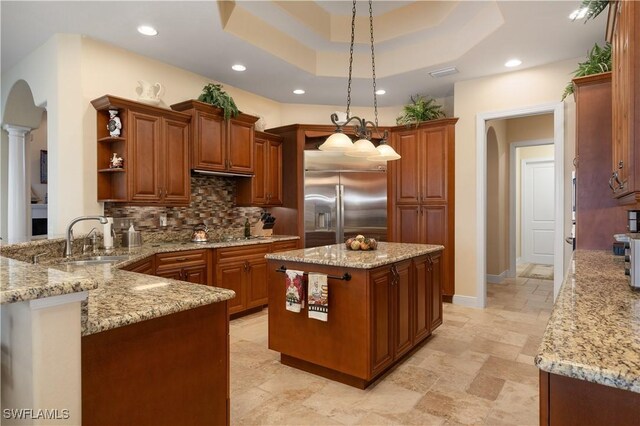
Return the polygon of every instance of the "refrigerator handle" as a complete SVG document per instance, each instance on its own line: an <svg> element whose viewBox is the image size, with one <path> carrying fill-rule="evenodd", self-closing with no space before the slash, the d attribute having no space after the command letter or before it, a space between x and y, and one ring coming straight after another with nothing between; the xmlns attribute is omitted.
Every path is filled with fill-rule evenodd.
<svg viewBox="0 0 640 426"><path fill-rule="evenodd" d="M338 184L336 187L336 244L340 244L344 242L344 185Z"/></svg>

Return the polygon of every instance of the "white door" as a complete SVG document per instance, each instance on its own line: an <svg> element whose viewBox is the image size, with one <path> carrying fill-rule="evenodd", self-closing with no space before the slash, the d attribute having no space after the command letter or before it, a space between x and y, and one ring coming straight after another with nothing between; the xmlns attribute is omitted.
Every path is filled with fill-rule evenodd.
<svg viewBox="0 0 640 426"><path fill-rule="evenodd" d="M523 214L522 255L524 262L552 265L554 261L554 230L555 226L554 213L554 160L524 160L522 164L522 210Z"/></svg>

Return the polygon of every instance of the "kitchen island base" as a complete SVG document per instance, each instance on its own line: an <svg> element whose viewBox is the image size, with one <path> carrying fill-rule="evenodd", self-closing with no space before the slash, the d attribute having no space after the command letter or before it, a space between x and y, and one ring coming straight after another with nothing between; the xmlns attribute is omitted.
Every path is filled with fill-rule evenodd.
<svg viewBox="0 0 640 426"><path fill-rule="evenodd" d="M432 331L442 323L441 278L441 246L412 245L431 248L426 251L419 251L415 257L404 256L395 261L392 250L382 265L371 262L373 266L367 269L368 263L357 262L354 267L291 261L283 258L294 253L312 253L312 249L298 250L279 254L278 259L269 258L269 348L281 353L281 363L359 388L367 387L431 335ZM283 269L327 274L329 291L328 318L326 322L308 317L307 306L298 313L286 310L285 277ZM403 244L386 243L385 246L395 247ZM342 279L346 273L350 274L350 280ZM385 255L384 247L379 254L380 258Z"/></svg>
<svg viewBox="0 0 640 426"><path fill-rule="evenodd" d="M211 424L220 425L229 424L229 339L227 302L223 301L82 337L82 425L105 425L128 424L142 425Z"/></svg>

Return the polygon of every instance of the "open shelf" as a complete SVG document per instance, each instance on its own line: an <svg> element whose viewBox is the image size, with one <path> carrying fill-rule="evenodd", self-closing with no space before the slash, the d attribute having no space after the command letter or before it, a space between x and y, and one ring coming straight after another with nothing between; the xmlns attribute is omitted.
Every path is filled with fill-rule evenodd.
<svg viewBox="0 0 640 426"><path fill-rule="evenodd" d="M108 137L103 137L98 139L98 142L110 142L108 143L115 142L123 142L127 140L123 137L116 137L106 136Z"/></svg>
<svg viewBox="0 0 640 426"><path fill-rule="evenodd" d="M103 169L99 169L98 172L103 173L112 173L121 172L125 172L125 169L123 168L105 168Z"/></svg>

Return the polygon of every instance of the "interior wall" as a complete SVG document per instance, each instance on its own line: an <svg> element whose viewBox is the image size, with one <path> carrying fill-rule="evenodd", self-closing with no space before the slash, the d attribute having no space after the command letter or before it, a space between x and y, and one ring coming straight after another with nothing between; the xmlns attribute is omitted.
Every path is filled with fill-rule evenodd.
<svg viewBox="0 0 640 426"><path fill-rule="evenodd" d="M478 295L476 286L478 275L477 265L478 255L476 222L468 219L481 213L477 211L477 167L475 131L477 114L486 112L507 111L523 107L555 103L559 101L568 77L582 58L576 58L542 66L478 79L459 82L454 85L454 115L460 118L456 127L456 170L455 174L456 188L456 236L455 240L457 257L466 261L456 263L456 295L470 298L461 303L476 303ZM575 125L575 114L569 112L565 117L565 145L570 146L574 145L574 134L571 130ZM570 167L565 173L565 185L570 176ZM565 103L565 113L569 107L570 101Z"/></svg>
<svg viewBox="0 0 640 426"><path fill-rule="evenodd" d="M553 139L554 135L554 118L553 114L549 113L547 114L542 114L516 118L506 120L507 128L507 138L510 143L514 142L532 140Z"/></svg>
<svg viewBox="0 0 640 426"><path fill-rule="evenodd" d="M487 134L487 176L486 183L487 205L486 235L486 251L487 255L486 266L486 274L497 276L502 273L499 266L499 221L497 220L499 213L499 161L499 155L498 140L493 125L487 122L488 129Z"/></svg>
<svg viewBox="0 0 640 426"><path fill-rule="evenodd" d="M541 145L537 146L528 146L516 148L516 195L515 193L516 201L516 260L520 259L522 254L522 163L524 160L539 159L554 159L554 145Z"/></svg>
<svg viewBox="0 0 640 426"><path fill-rule="evenodd" d="M47 183L41 183L40 174L40 154L42 150L47 150L47 116L46 111L42 115L42 119L38 128L33 130L30 134L30 141L27 143L29 151L29 157L31 177L31 187L36 196L39 198L38 204L45 204L45 200L47 193Z"/></svg>

